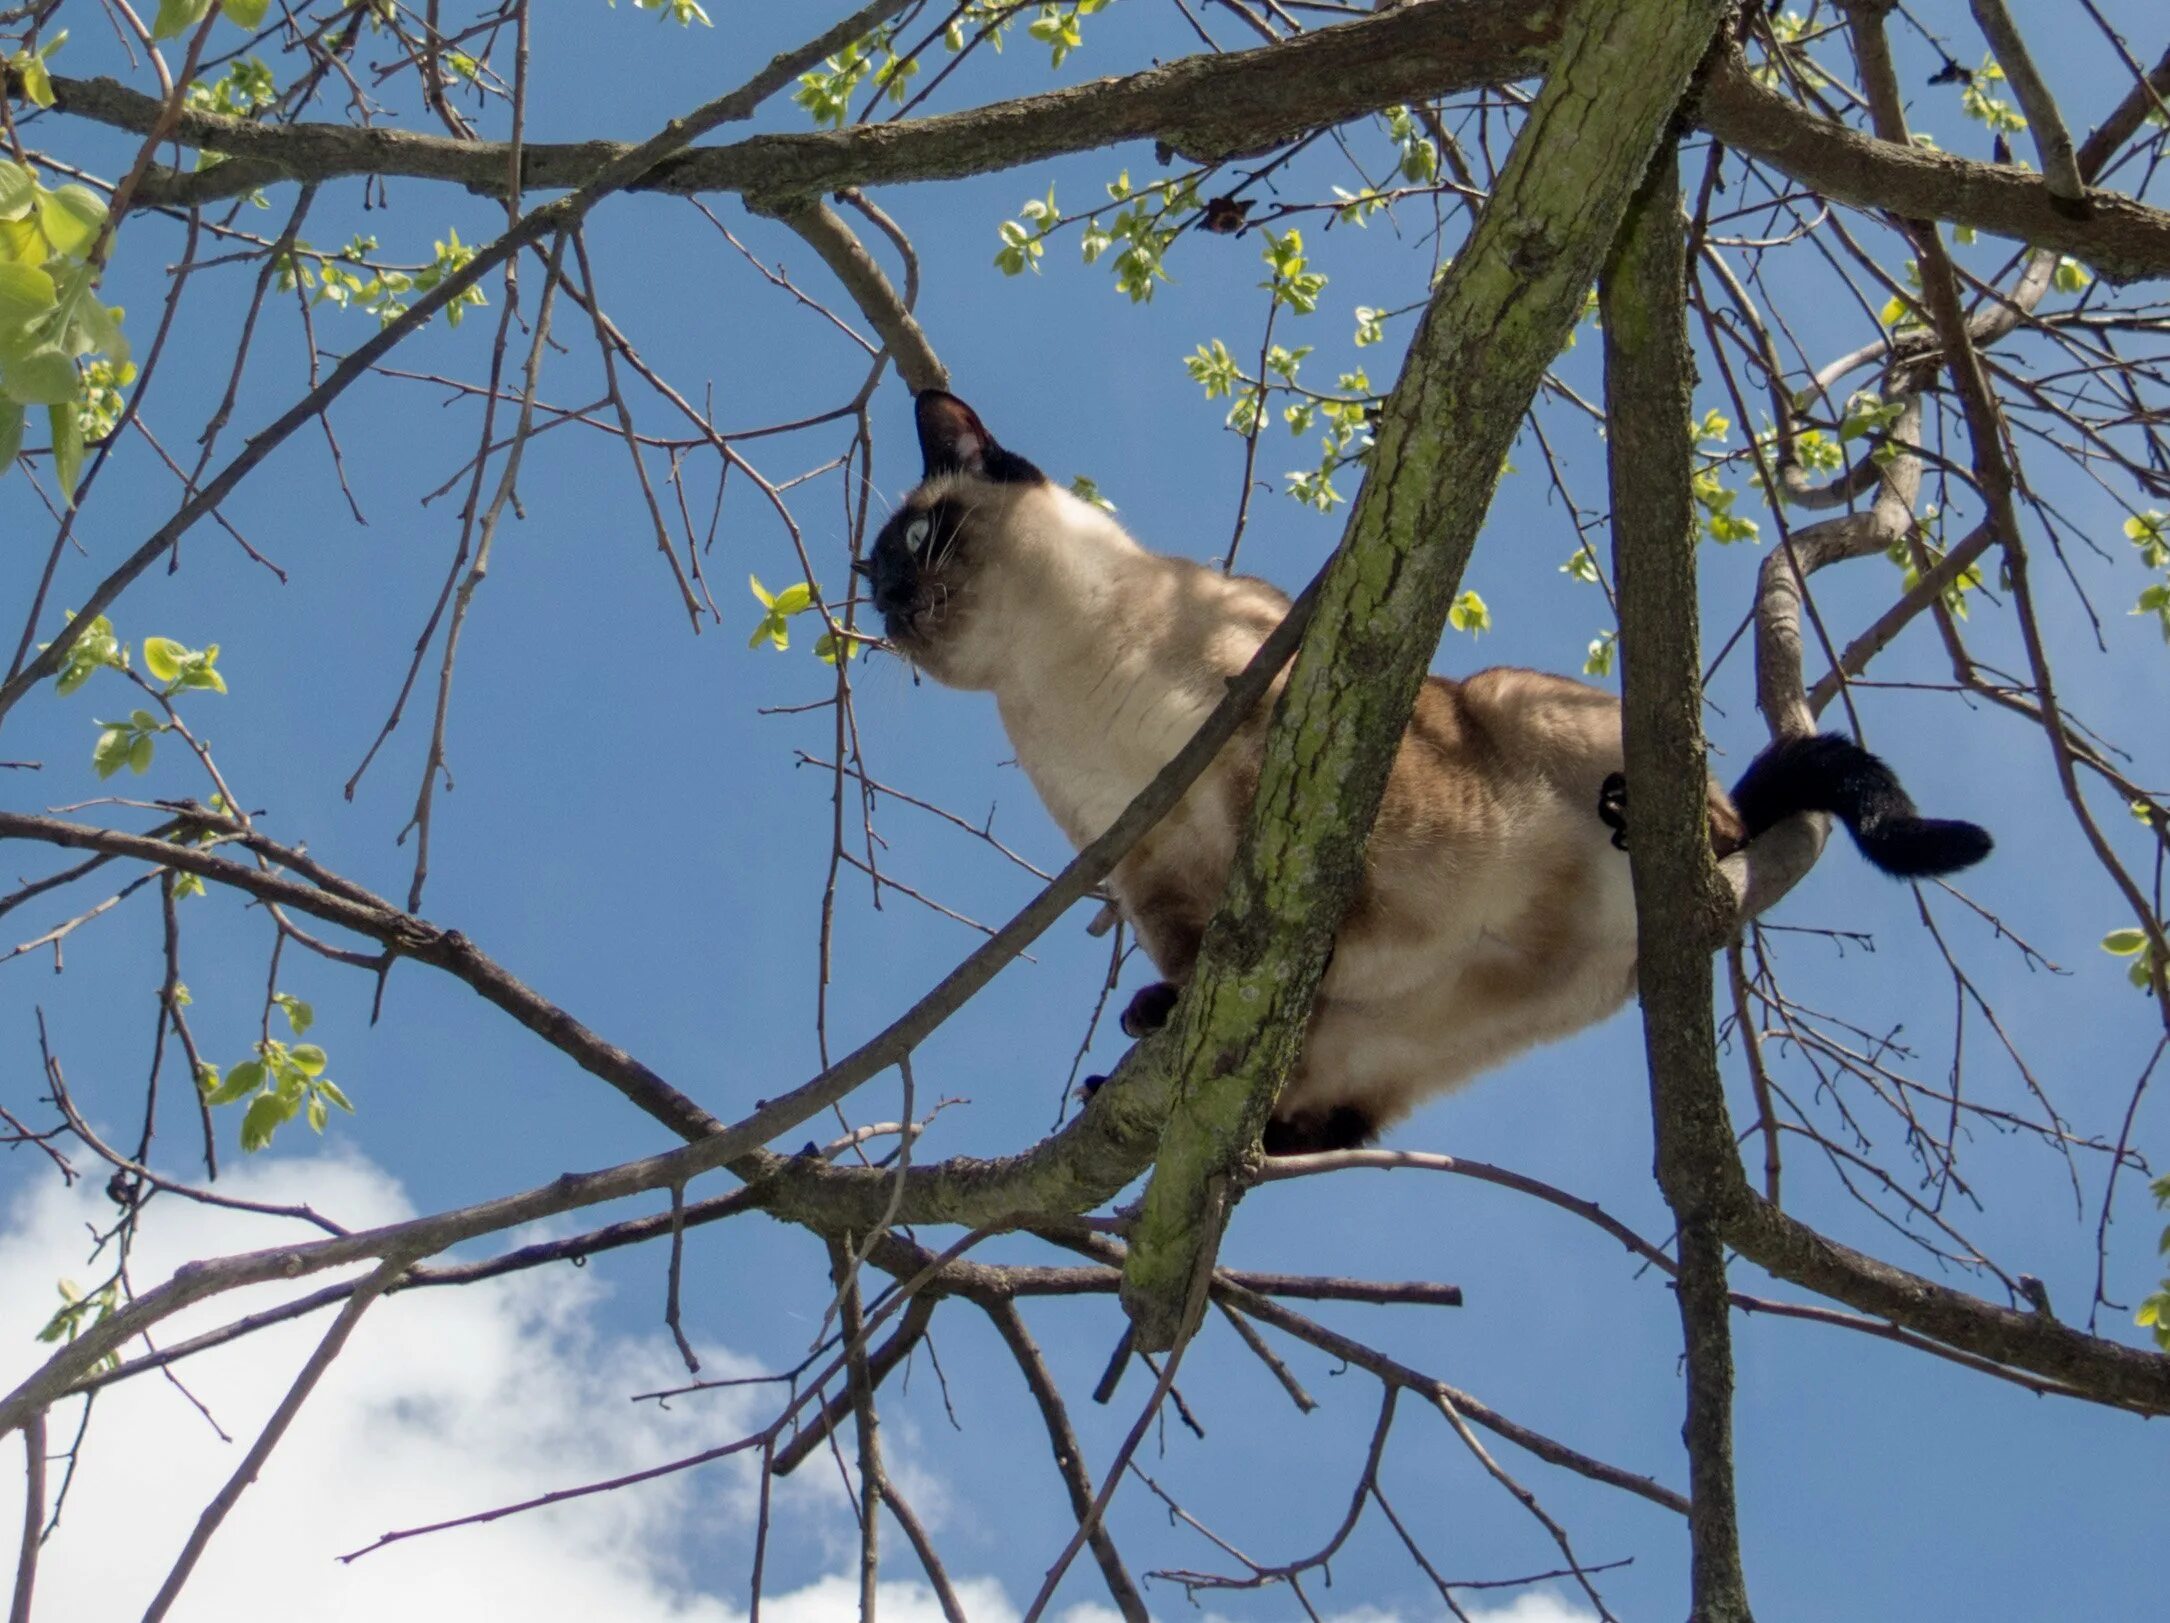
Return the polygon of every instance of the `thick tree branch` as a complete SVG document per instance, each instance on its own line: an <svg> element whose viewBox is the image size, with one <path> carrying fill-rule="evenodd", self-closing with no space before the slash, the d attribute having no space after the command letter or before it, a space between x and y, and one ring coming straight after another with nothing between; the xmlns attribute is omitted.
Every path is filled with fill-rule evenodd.
<svg viewBox="0 0 2170 1623"><path fill-rule="evenodd" d="M1756 81L1736 49L1705 78L1695 116L1702 127L1734 150L1765 160L1805 187L1834 201L1911 216L1941 219L2082 259L2113 281L2153 279L2170 275L2170 213L2100 188L2084 192L2089 217L2077 220L2039 177L2015 165L1980 164L1916 146L1880 140L1819 117Z"/></svg>
<svg viewBox="0 0 2170 1623"><path fill-rule="evenodd" d="M920 326L879 265L847 224L819 198L798 198L765 209L808 243L842 284L883 341L907 387L915 394L930 388L948 388L949 376Z"/></svg>
<svg viewBox="0 0 2170 1623"><path fill-rule="evenodd" d="M2055 102L2003 0L1970 0L1971 10L2026 115L2041 163L2044 182L2051 195L2067 205L2084 206L2085 191L2068 131Z"/></svg>
<svg viewBox="0 0 2170 1623"><path fill-rule="evenodd" d="M1577 14L1477 227L1432 301L1379 420L1370 470L1322 592L1319 612L1276 710L1243 845L1161 1058L1177 1086L1126 1266L1125 1301L1144 1350L1173 1345L1199 1256L1214 1251L1228 1213L1211 1192L1234 1187L1297 1052L1333 936L1361 880L1364 841L1510 443L1542 376L1571 329L1647 159L1716 28L1720 7L1660 0L1607 0Z"/></svg>
<svg viewBox="0 0 2170 1623"><path fill-rule="evenodd" d="M961 178L1133 140L1151 140L1184 157L1208 160L1271 143L1386 106L1532 78L1544 72L1569 7L1562 1L1430 0L1245 52L1188 58L1137 74L951 114L831 132L764 136L678 155L626 188L684 193L723 191L773 199L813 196L847 186ZM1733 49L1707 74L1695 119L1731 148L1765 159L1818 193L1862 207L1943 218L2083 259L2114 280L2170 276L2170 214L2110 191L2087 191L2084 219L2032 172L1877 141L1817 115L1758 83ZM190 206L281 182L381 173L451 181L495 196L507 169L503 145L315 122L276 126L190 113L179 124L182 142L230 155L229 162L201 172L153 171L138 189L135 206ZM160 102L110 80L53 80L62 112L141 133L152 127ZM628 150L617 142L526 145L523 175L532 188L580 186Z"/></svg>
<svg viewBox="0 0 2170 1623"><path fill-rule="evenodd" d="M1318 30L1248 52L1188 57L1151 70L963 112L841 130L761 137L692 153L642 180L641 189L683 193L725 191L776 199L823 194L845 186L960 178L1132 140L1152 140L1189 159L1206 160L1247 150L1396 103L1532 77L1542 72L1564 8L1558 0L1523 6L1488 0L1432 0L1360 22ZM158 171L147 177L135 201L180 207L236 195L279 180L379 174L446 180L496 194L506 172L503 146L390 130L315 123L272 126L214 115L187 114L176 132L183 143L225 153L230 161L202 174ZM147 132L160 109L157 100L107 79L75 80L54 77L60 110L117 127ZM580 185L626 149L618 142L528 143L522 178L536 190Z"/></svg>

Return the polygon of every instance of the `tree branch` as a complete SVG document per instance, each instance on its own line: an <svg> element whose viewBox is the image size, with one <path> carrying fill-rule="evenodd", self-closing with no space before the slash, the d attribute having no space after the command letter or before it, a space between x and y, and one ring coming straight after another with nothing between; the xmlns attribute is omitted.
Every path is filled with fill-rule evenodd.
<svg viewBox="0 0 2170 1623"><path fill-rule="evenodd" d="M1742 1179L1716 1058L1711 959L1700 944L1735 921L1709 843L1696 584L1698 529L1690 480L1695 454L1689 427L1694 372L1686 332L1686 267L1676 153L1669 142L1651 168L1600 283L1615 569L1621 625L1624 745L1634 808L1629 850L1637 916L1639 989L1655 1130L1657 1177L1677 1229L1676 1294L1683 1326L1687 1381L1685 1438L1691 1467L1692 1623L1750 1623L1732 1470L1732 1352L1721 1218ZM1664 943L1695 943L1668 953Z"/></svg>
<svg viewBox="0 0 2170 1623"><path fill-rule="evenodd" d="M1211 161L1389 106L1532 78L1544 72L1569 8L1564 0L1429 0L1244 52L1192 57L1125 77L913 121L790 135L767 135L675 156L625 188L683 193L726 191L770 199L819 195L845 186L962 178L1134 140L1151 140L1182 157ZM1819 116L1758 83L1734 48L1707 75L1694 116L1709 133L1842 203L1943 218L2083 259L2113 280L2170 276L2170 214L2109 191L2086 191L2087 218L2076 218L2041 178L2016 166L1983 164L1879 141ZM507 168L502 144L314 122L275 126L190 112L178 124L183 143L228 155L230 161L201 172L152 171L138 188L134 206L183 207L239 195L276 182L378 174L445 180L497 195ZM140 133L152 128L160 102L110 80L53 79L61 112ZM535 189L581 185L628 150L619 142L527 143L524 182Z"/></svg>
<svg viewBox="0 0 2170 1623"><path fill-rule="evenodd" d="M949 375L920 326L879 265L846 223L820 199L801 197L762 208L805 240L844 286L895 359L899 375L915 395L924 389L948 387Z"/></svg>
<svg viewBox="0 0 2170 1623"><path fill-rule="evenodd" d="M1364 841L1510 443L1541 378L1572 328L1633 187L1717 25L1717 5L1620 0L1579 12L1475 230L1433 299L1380 417L1370 470L1323 588L1319 613L1276 710L1242 847L1172 1029L1149 1046L1176 1084L1172 1107L1126 1265L1125 1300L1144 1350L1173 1345L1197 1257L1216 1248L1227 1211L1208 1198L1251 1155L1295 1055L1333 936L1361 880Z"/></svg>

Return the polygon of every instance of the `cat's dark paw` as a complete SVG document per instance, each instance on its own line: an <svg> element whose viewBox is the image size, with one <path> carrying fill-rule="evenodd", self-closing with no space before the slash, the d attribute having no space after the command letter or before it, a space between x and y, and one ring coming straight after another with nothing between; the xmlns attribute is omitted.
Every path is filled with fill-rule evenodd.
<svg viewBox="0 0 2170 1623"><path fill-rule="evenodd" d="M1605 779L1601 786L1596 810L1600 823L1613 830L1612 843L1615 848L1623 851L1627 850L1627 786L1624 773L1614 772Z"/></svg>
<svg viewBox="0 0 2170 1623"><path fill-rule="evenodd" d="M1165 1026L1180 996L1181 989L1173 983L1162 981L1143 987L1133 998L1119 1020L1124 1033L1134 1039L1140 1039Z"/></svg>

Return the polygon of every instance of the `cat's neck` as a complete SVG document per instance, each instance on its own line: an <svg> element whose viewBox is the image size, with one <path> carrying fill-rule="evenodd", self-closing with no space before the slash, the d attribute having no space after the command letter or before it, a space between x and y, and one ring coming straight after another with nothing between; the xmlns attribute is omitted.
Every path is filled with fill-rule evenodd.
<svg viewBox="0 0 2170 1623"><path fill-rule="evenodd" d="M996 601L986 622L1000 625L1011 649L992 671L992 688L1007 711L1019 705L1041 708L1063 692L1082 698L1118 667L1160 657L1161 638L1152 634L1147 607L1165 595L1170 574L1190 566L1142 547L1113 517L1061 490L1046 486L1022 502L1013 516L1009 548L983 587Z"/></svg>

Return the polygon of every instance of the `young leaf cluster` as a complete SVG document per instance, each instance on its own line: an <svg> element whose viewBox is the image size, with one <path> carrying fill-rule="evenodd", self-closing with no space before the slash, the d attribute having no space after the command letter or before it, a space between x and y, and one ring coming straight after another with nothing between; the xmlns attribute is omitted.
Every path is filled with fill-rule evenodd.
<svg viewBox="0 0 2170 1623"><path fill-rule="evenodd" d="M2147 513L2128 516L2123 526L2124 533L2137 549L2144 567L2170 575L2170 515L2151 509ZM2139 593L2133 615L2155 615L2165 643L2170 643L2170 578L2149 584Z"/></svg>
<svg viewBox="0 0 2170 1623"><path fill-rule="evenodd" d="M185 100L189 111L246 119L275 105L278 98L277 85L271 69L254 56L235 61L221 77L208 83L201 81L192 82L186 89Z"/></svg>
<svg viewBox="0 0 2170 1623"><path fill-rule="evenodd" d="M2143 1300L2136 1316L2136 1324L2150 1329L2159 1348L2170 1353L2170 1278L2165 1278L2162 1288ZM2155 1180L2151 1189L2160 1206L2170 1207L2170 1174ZM2170 1257L2170 1228L2165 1228L2159 1246L2159 1253Z"/></svg>
<svg viewBox="0 0 2170 1623"><path fill-rule="evenodd" d="M456 229L448 229L447 239L433 242L433 262L413 272L362 265L364 256L378 247L375 237L358 236L335 254L309 256L310 244L297 238L293 251L282 253L275 263L275 281L279 292L292 291L297 285L313 291L312 302L360 309L377 317L381 325L389 325L407 312L406 293L426 293L471 261L476 250L460 240ZM449 326L459 327L466 308L486 306L488 301L479 284L465 289L445 307Z"/></svg>
<svg viewBox="0 0 2170 1623"><path fill-rule="evenodd" d="M98 668L129 669L129 650L119 639L107 616L95 616L90 626L71 647L57 674L56 691L61 697L74 693ZM76 616L74 611L65 611L65 619L72 623Z"/></svg>
<svg viewBox="0 0 2170 1623"><path fill-rule="evenodd" d="M1691 434L1699 447L1709 445L1712 449L1704 453L1712 459L1691 473L1691 494L1701 513L1704 530L1711 539L1723 544L1757 540L1760 531L1756 521L1733 512L1738 493L1722 482L1717 470L1730 456L1721 449L1729 437L1733 424L1723 413L1711 408L1700 422L1691 424Z"/></svg>
<svg viewBox="0 0 2170 1623"><path fill-rule="evenodd" d="M764 612L748 642L748 648L759 648L765 642L778 651L789 650L789 620L815 607L813 590L809 582L797 582L774 594L770 593L756 576L749 574L749 588ZM847 662L860 651L857 641L826 629L816 640L814 651L818 659L833 666L841 658Z"/></svg>
<svg viewBox="0 0 2170 1623"><path fill-rule="evenodd" d="M152 636L142 644L142 665L152 692L167 703L187 691L228 692L225 680L217 668L219 646L213 643L198 651L168 637ZM100 731L91 757L95 773L103 781L125 768L140 776L152 765L158 735L172 730L172 723L139 706L124 719L95 721ZM73 645L57 676L57 693L70 695L100 668L131 671L130 653L103 615Z"/></svg>
<svg viewBox="0 0 2170 1623"><path fill-rule="evenodd" d="M2154 953L2146 932L2137 926L2112 930L2103 938L2101 945L2104 951L2116 957L2130 959L2126 971L2130 983L2144 992L2151 989L2155 970Z"/></svg>
<svg viewBox="0 0 2170 1623"><path fill-rule="evenodd" d="M635 10L656 12L659 20L669 19L684 27L697 22L705 27L712 27L713 23L705 9L695 0L631 0ZM615 10L616 0L609 0L611 7Z"/></svg>
<svg viewBox="0 0 2170 1623"><path fill-rule="evenodd" d="M1117 289L1135 303L1150 302L1158 282L1170 280L1162 264L1167 250L1183 228L1177 217L1196 213L1201 207L1195 174L1134 189L1126 169L1105 186L1110 199L1125 206L1108 219L1095 212L1088 216L1080 239L1081 260L1090 266L1121 244L1112 261ZM1076 219L1059 215L1052 186L1044 198L1027 199L1015 219L1002 222L998 229L1002 244L992 263L1006 275L1015 276L1030 268L1037 273L1047 237Z"/></svg>
<svg viewBox="0 0 2170 1623"><path fill-rule="evenodd" d="M136 376L118 308L104 305L95 294L96 268L88 258L106 223L106 206L90 189L73 183L47 190L28 166L0 158L0 477L12 467L23 444L29 407L45 407L57 483L64 501L71 502L85 447L85 419L108 426L117 414L111 399ZM95 403L81 361L101 354L106 360Z"/></svg>
<svg viewBox="0 0 2170 1623"><path fill-rule="evenodd" d="M1110 0L1073 0L1070 4L1042 4L1034 21L1028 25L1027 33L1033 38L1049 46L1051 54L1050 67L1059 69L1070 52L1083 45L1081 19L1105 8Z"/></svg>
<svg viewBox="0 0 2170 1623"><path fill-rule="evenodd" d="M2027 129L2028 121L2008 102L1993 92L1993 87L2005 82L2005 73L1992 55L1985 55L1981 66L1963 79L1961 93L1962 108L1967 117L1985 125L1993 134L2004 135L2016 134Z"/></svg>
<svg viewBox="0 0 2170 1623"><path fill-rule="evenodd" d="M177 37L200 25L211 10L212 0L160 0L152 28L154 38L162 40ZM220 10L223 16L245 30L253 31L263 26L270 0L225 0Z"/></svg>
<svg viewBox="0 0 2170 1623"><path fill-rule="evenodd" d="M1424 130L1416 115L1407 106L1395 106L1386 110L1388 131L1398 150L1397 171L1401 177L1417 185L1429 185L1438 178L1440 157L1438 146Z"/></svg>
<svg viewBox="0 0 2170 1623"><path fill-rule="evenodd" d="M841 129L851 117L853 96L858 86L872 74L876 86L900 106L907 98L907 81L919 71L916 60L898 55L894 49L894 29L886 26L846 46L819 67L801 74L791 100L806 110L816 125Z"/></svg>
<svg viewBox="0 0 2170 1623"><path fill-rule="evenodd" d="M1316 312L1319 297L1328 279L1324 274L1309 270L1300 231L1293 228L1279 235L1267 227L1263 233L1267 246L1261 255L1271 274L1259 286L1270 291L1274 302L1299 314Z"/></svg>
<svg viewBox="0 0 2170 1623"><path fill-rule="evenodd" d="M1931 568L1941 563L1947 550L1931 531L1931 525L1940 527L1941 509L1937 504L1927 504L1913 532L1900 535L1886 551L1886 556L1902 570L1902 588L1909 592L1921 581L1923 561ZM1980 588L1985 582L1979 565L1969 565L1943 589L1942 597L1945 607L1961 620L1968 617L1966 594Z"/></svg>
<svg viewBox="0 0 2170 1623"><path fill-rule="evenodd" d="M38 1333L37 1341L49 1344L69 1343L104 1319L118 1308L118 1280L109 1283L99 1291L86 1295L72 1280L62 1279L56 1282L61 1304ZM119 1367L120 1357L117 1351L109 1353L90 1367L94 1373L103 1373Z"/></svg>
<svg viewBox="0 0 2170 1623"><path fill-rule="evenodd" d="M244 1151L254 1153L269 1146L277 1130L303 1112L312 1131L322 1134L332 1105L351 1115L355 1108L338 1085L323 1074L329 1058L317 1044L266 1038L253 1046L254 1058L235 1065L222 1078L216 1065L202 1064L196 1080L207 1106L221 1106L248 1100L239 1136ZM275 993L273 1000L285 1015L294 1038L302 1036L314 1022L311 1005L287 993Z"/></svg>
<svg viewBox="0 0 2170 1623"><path fill-rule="evenodd" d="M48 64L51 57L67 40L69 31L62 29L43 45L35 48L26 45L5 59L5 65L20 86L24 98L39 109L50 109L57 105Z"/></svg>

